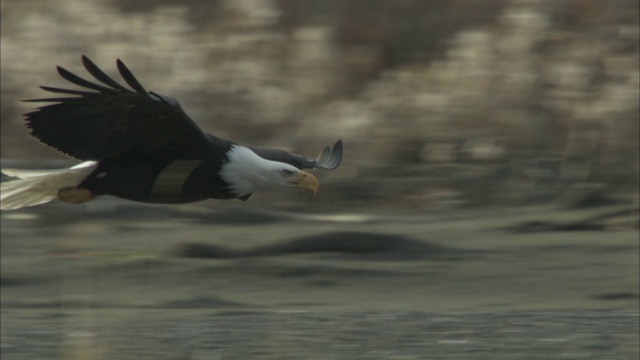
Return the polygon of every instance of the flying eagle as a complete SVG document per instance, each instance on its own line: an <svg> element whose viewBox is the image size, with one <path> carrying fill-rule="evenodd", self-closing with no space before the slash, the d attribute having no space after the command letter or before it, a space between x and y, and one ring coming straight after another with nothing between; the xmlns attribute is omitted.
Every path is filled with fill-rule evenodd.
<svg viewBox="0 0 640 360"><path fill-rule="evenodd" d="M326 147L315 160L281 150L245 145L203 132L184 111L176 99L145 90L121 60L117 59L117 68L130 89L113 80L85 56L81 57L85 68L100 84L86 80L61 67L57 67L58 73L66 80L85 89L75 90L41 86L44 91L73 96L66 96L27 100L31 102L51 102L25 115L27 126L33 136L45 144L83 162L68 169L54 170L27 170L3 169L4 174L20 178L1 183L1 210L15 209L45 203L55 199L74 204L80 204L94 199L100 195L108 195L139 202L173 204L189 203L209 199L234 199L247 200L255 191L297 188L316 193L319 186L318 179L304 169L334 170L338 167L342 159L342 140L337 141L332 148Z"/></svg>

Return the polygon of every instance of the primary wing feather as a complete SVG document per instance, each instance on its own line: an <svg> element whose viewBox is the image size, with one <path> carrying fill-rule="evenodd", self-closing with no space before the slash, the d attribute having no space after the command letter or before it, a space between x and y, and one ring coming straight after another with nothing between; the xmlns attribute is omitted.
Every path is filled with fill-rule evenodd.
<svg viewBox="0 0 640 360"><path fill-rule="evenodd" d="M97 84L82 78L58 66L58 73L68 81L85 89L74 90L43 86L42 89L53 93L75 95L74 97L58 97L28 100L34 102L53 102L25 115L27 123L32 135L44 143L68 155L81 160L100 160L130 152L161 159L201 159L207 156L211 145L202 131L182 109L177 100L147 92L120 59L117 63L120 74L133 91L121 85L103 72L87 57L83 56L82 61L86 70L102 84Z"/></svg>
<svg viewBox="0 0 640 360"><path fill-rule="evenodd" d="M83 56L82 61L85 68L93 77L105 84L115 89L120 90L125 92L130 91L107 75L85 56Z"/></svg>

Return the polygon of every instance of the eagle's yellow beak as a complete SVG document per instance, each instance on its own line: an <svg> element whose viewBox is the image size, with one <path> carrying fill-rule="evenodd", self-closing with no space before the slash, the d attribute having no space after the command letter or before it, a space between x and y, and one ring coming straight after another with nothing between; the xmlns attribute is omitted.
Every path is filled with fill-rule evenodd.
<svg viewBox="0 0 640 360"><path fill-rule="evenodd" d="M294 185L300 188L313 193L316 194L319 188L319 182L315 176L307 172L300 171L297 176L289 181L289 183Z"/></svg>

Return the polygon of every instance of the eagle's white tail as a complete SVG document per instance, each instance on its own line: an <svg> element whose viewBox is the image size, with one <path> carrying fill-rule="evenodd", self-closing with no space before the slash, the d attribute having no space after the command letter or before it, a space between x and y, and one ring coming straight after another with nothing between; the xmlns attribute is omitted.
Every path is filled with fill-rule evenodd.
<svg viewBox="0 0 640 360"><path fill-rule="evenodd" d="M81 183L97 166L97 163L92 161L82 163L68 169L54 170L28 170L6 169L0 170L6 175L20 178L0 183L0 210L9 210L32 206L48 202L58 198L58 190L68 187L74 187Z"/></svg>

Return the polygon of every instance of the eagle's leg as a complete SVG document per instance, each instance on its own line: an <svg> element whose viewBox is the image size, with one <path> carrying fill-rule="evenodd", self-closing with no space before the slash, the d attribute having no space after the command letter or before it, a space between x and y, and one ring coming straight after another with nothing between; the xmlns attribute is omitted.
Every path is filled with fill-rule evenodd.
<svg viewBox="0 0 640 360"><path fill-rule="evenodd" d="M59 189L57 195L59 200L67 203L74 204L80 204L94 200L98 195L87 189L81 188L74 186L70 186Z"/></svg>

